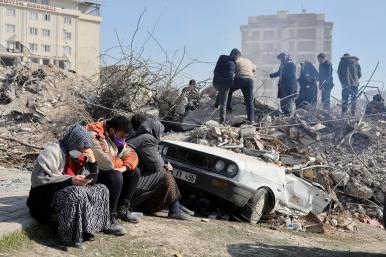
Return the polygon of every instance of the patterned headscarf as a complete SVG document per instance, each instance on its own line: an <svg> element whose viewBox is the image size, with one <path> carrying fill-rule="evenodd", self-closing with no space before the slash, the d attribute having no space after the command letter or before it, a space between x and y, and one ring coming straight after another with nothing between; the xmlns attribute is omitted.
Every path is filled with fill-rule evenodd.
<svg viewBox="0 0 386 257"><path fill-rule="evenodd" d="M79 124L76 124L72 126L67 130L59 141L61 146L66 153L68 153L73 150L77 150L79 151L83 149L84 148L91 148L93 144L92 139L90 134L84 127Z"/></svg>

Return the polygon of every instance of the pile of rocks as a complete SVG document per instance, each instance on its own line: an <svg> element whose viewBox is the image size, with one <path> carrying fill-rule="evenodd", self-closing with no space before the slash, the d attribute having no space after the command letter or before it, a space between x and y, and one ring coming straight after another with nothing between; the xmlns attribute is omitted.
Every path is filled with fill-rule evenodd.
<svg viewBox="0 0 386 257"><path fill-rule="evenodd" d="M235 151L253 155L278 165L290 168L300 164L321 165L326 167L311 169L301 175L322 185L328 191L334 188L338 198L337 203L348 209L354 219L366 215L370 218L382 218L381 211L386 191L386 159L385 153L386 139L386 122L383 121L383 117L365 119L357 119L343 118L334 114L316 110L307 110L299 109L293 117L280 116L268 107L260 108L259 123L254 125L243 124L241 117L245 111L245 106L237 99L233 111L229 116L229 125L221 125L213 119L208 120L208 114L212 114L218 116L217 110L213 106L215 101L211 98L202 102L198 110L188 113L184 120L183 128L187 130L192 128L181 139L195 143L226 148ZM172 135L168 138L176 137Z"/></svg>
<svg viewBox="0 0 386 257"><path fill-rule="evenodd" d="M23 168L31 166L38 151L57 138L59 134L71 124L77 122L90 120L90 116L86 110L86 103L91 91L94 87L92 82L83 77L71 72L65 71L52 66L41 66L33 64L29 65L5 68L0 69L0 94L1 114L0 125L0 158L2 161L2 166L9 166L19 168Z"/></svg>

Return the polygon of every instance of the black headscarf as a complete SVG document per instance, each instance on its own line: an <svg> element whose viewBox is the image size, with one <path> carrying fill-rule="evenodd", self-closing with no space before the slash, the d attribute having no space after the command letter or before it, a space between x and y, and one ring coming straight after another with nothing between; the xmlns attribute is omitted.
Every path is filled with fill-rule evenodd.
<svg viewBox="0 0 386 257"><path fill-rule="evenodd" d="M150 134L154 137L159 141L160 141L162 134L164 131L164 127L161 122L155 119L152 119L148 118L141 124L137 131L135 135L136 136L143 134Z"/></svg>

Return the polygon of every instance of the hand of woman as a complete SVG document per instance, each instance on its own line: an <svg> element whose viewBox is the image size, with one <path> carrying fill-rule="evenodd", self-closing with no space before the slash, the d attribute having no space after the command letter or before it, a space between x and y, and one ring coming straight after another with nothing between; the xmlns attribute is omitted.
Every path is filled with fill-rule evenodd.
<svg viewBox="0 0 386 257"><path fill-rule="evenodd" d="M89 180L84 177L86 176L82 175L77 175L73 177L72 178L72 184L76 186L84 186L88 184L89 182Z"/></svg>
<svg viewBox="0 0 386 257"><path fill-rule="evenodd" d="M122 168L116 168L114 169L122 173L126 171L127 169L127 167L125 166L120 167Z"/></svg>
<svg viewBox="0 0 386 257"><path fill-rule="evenodd" d="M93 149L87 148L89 149L84 150L83 154L84 152L84 156L85 154L88 158L90 163L95 163L96 161L94 154L92 150Z"/></svg>
<svg viewBox="0 0 386 257"><path fill-rule="evenodd" d="M169 172L172 172L174 170L173 166L169 163L168 163L164 165L165 170Z"/></svg>

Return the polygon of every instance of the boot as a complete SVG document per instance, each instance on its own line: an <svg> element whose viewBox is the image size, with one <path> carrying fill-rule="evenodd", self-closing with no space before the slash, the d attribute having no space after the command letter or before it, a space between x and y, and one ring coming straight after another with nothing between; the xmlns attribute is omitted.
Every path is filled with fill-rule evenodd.
<svg viewBox="0 0 386 257"><path fill-rule="evenodd" d="M127 234L127 230L121 225L118 222L114 216L112 216L111 219L111 223L108 229L107 229L103 231L104 233L113 235L118 236L122 236L126 234Z"/></svg>
<svg viewBox="0 0 386 257"><path fill-rule="evenodd" d="M143 217L143 213L139 212L131 212L128 207L122 206L118 208L118 218L119 218L125 221L132 223L139 223L141 218Z"/></svg>

